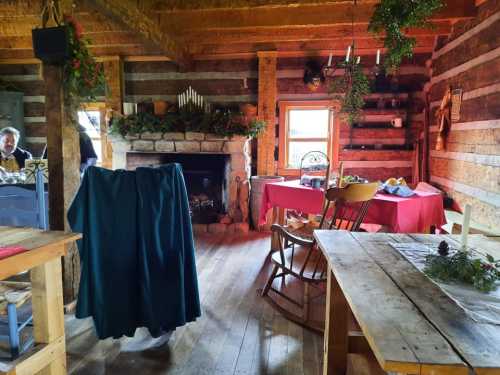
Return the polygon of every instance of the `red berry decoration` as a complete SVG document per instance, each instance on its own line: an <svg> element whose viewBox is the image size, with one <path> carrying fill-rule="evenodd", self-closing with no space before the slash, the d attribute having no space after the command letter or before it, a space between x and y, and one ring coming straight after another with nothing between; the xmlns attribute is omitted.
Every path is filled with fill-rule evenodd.
<svg viewBox="0 0 500 375"><path fill-rule="evenodd" d="M444 241L441 241L438 247L438 251L439 255L443 256L447 256L449 253L449 246L447 242L443 240Z"/></svg>

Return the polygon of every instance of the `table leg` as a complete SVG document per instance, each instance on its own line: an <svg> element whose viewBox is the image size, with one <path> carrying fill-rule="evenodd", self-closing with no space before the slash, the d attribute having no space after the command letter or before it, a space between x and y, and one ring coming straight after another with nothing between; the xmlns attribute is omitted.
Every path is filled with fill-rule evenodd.
<svg viewBox="0 0 500 375"><path fill-rule="evenodd" d="M348 325L349 307L340 287L332 273L331 268L328 266L327 285L326 307L324 340L324 352L323 375L345 375L347 368L348 338Z"/></svg>
<svg viewBox="0 0 500 375"><path fill-rule="evenodd" d="M66 374L66 363L64 321L63 298L61 263L61 259L57 258L31 270L34 336L35 344L46 344L51 347L50 352L50 364L37 373L39 375L61 375Z"/></svg>

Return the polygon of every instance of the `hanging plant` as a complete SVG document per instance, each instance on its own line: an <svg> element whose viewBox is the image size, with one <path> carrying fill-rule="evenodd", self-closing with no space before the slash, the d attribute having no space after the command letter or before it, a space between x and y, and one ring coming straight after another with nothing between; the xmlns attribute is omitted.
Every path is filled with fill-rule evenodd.
<svg viewBox="0 0 500 375"><path fill-rule="evenodd" d="M346 117L347 122L352 125L360 119L365 102L364 97L370 93L370 83L368 77L364 74L362 66L358 63L355 63L356 59L353 57L350 61L341 63L338 67L344 69L344 75L335 78L330 86L329 92L335 94L334 98L339 100L341 104L341 111Z"/></svg>
<svg viewBox="0 0 500 375"><path fill-rule="evenodd" d="M432 25L428 20L436 11L443 7L443 0L382 0L376 6L368 27L369 31L378 35L383 36L384 45L387 50L384 65L389 72L394 72L401 64L403 58L411 58L413 55L413 50L416 44L416 38L405 36L406 28L421 28L432 27Z"/></svg>
<svg viewBox="0 0 500 375"><path fill-rule="evenodd" d="M68 28L70 51L70 58L65 61L63 69L64 73L65 103L69 112L73 118L82 103L95 102L98 95L104 95L105 91L106 83L104 72L101 65L94 58L89 50L90 40L82 37L83 31L81 25L71 16L65 15L64 20L65 24Z"/></svg>

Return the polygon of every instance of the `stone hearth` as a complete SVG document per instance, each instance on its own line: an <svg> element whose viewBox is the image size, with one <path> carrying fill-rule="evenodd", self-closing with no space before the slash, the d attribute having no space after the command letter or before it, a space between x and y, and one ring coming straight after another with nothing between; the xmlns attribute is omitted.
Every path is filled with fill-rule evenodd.
<svg viewBox="0 0 500 375"><path fill-rule="evenodd" d="M249 204L249 179L251 171L251 162L250 139L242 136L224 137L211 134L192 132L184 133L145 133L135 136L129 136L123 137L115 135L110 137L113 150L113 169L134 169L140 165L150 165L149 158L145 158L143 164L137 162L139 155L160 156L164 154L223 154L229 156L229 172L227 178L228 187L227 202L227 214L219 222L208 224L193 224L194 232L199 233L237 233L248 232L249 228L248 208ZM134 163L130 164L129 157L133 156Z"/></svg>

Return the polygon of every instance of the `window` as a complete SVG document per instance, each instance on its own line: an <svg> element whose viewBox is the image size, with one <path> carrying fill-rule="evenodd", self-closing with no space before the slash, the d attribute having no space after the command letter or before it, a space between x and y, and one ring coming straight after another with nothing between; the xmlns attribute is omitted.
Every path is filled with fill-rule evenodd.
<svg viewBox="0 0 500 375"><path fill-rule="evenodd" d="M333 160L334 139L333 116L332 103L328 101L316 101L312 102L280 102L279 169L279 173L294 175L300 167L302 157L309 151L321 151L328 155L331 161Z"/></svg>
<svg viewBox="0 0 500 375"><path fill-rule="evenodd" d="M98 157L97 161L99 165L102 161L101 131L101 112L97 110L83 110L78 112L78 119L79 125L85 129L85 131L90 138L92 142L93 147Z"/></svg>

